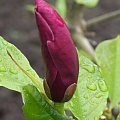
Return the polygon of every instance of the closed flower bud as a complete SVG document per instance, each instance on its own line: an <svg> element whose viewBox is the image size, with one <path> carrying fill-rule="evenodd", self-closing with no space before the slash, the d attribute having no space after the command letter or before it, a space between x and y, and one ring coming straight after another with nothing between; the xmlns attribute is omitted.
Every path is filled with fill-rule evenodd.
<svg viewBox="0 0 120 120"><path fill-rule="evenodd" d="M35 10L36 20L38 27L41 39L41 49L43 57L45 62L46 68L46 77L44 81L44 88L47 95L52 101L57 102L65 102L71 99L75 91L78 77L78 59L77 52L68 29L64 21L63 20L53 8L47 3L43 0L36 0L36 6Z"/></svg>

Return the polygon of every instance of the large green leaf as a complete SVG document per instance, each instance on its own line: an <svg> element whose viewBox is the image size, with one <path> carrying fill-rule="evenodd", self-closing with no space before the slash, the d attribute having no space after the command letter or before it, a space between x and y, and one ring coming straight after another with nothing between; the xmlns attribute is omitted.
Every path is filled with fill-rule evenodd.
<svg viewBox="0 0 120 120"><path fill-rule="evenodd" d="M62 115L59 113L49 104L48 103L44 98L44 96L38 92L38 91L34 86L28 85L30 86L25 86L23 89L23 97L25 104L23 107L24 112L27 119L28 120L74 120L71 118L69 118L63 115Z"/></svg>
<svg viewBox="0 0 120 120"><path fill-rule="evenodd" d="M109 90L109 97L111 101L111 108L113 105L117 105L120 100L120 37L117 37L117 38L110 40L105 41L99 44L97 48L96 49L96 58L97 62L101 68L101 70L103 77L104 77Z"/></svg>
<svg viewBox="0 0 120 120"><path fill-rule="evenodd" d="M101 74L98 67L87 58L81 55L79 55L80 67L79 73L79 77L76 91L72 99L67 103L66 104L66 108L71 110L74 115L79 119L77 120L98 120L104 109L106 105L108 94L106 85L103 78L102 79Z"/></svg>
<svg viewBox="0 0 120 120"><path fill-rule="evenodd" d="M13 45L10 43L9 43L1 37L0 38L0 86L3 86L12 90L14 90L20 92L21 92L22 87L27 85L29 84L34 85L39 88L40 86L42 90L42 81L41 83L40 79L36 73L31 67L28 61L24 55Z"/></svg>
<svg viewBox="0 0 120 120"><path fill-rule="evenodd" d="M87 7L94 7L98 4L99 0L75 0L78 4L82 4L86 6Z"/></svg>

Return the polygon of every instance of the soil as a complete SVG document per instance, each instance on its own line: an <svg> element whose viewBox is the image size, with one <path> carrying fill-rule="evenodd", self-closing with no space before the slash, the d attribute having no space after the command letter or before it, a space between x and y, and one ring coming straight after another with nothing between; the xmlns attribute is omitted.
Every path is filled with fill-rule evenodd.
<svg viewBox="0 0 120 120"><path fill-rule="evenodd" d="M35 21L34 15L26 10L26 5L31 4L35 1L25 0L0 0L0 35L15 45L23 52L30 62L32 67L36 70L39 75L43 77L45 72L44 69L43 62L40 50L40 47L38 33ZM25 118L22 111L22 102L20 94L16 92L8 90L8 89L1 87L0 88L0 120L25 120ZM110 39L116 36L120 33L120 16L119 18L113 19L96 25L89 28L89 30L94 32L97 34L95 36L90 39L94 39L95 40L91 42L94 46L103 40ZM98 6L94 8L90 9L86 8L85 7L84 12L86 20L88 20L92 18L112 11L117 10L120 8L120 1L118 0L100 0L100 2ZM50 0L53 1L55 0Z"/></svg>

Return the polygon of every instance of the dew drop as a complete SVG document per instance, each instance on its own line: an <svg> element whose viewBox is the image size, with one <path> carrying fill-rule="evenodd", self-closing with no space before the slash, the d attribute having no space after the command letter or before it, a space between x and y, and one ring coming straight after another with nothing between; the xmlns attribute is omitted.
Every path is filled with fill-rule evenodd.
<svg viewBox="0 0 120 120"><path fill-rule="evenodd" d="M82 117L85 118L84 114Z"/></svg>
<svg viewBox="0 0 120 120"><path fill-rule="evenodd" d="M84 65L83 68L89 72L92 73L96 72L95 71L95 66L91 65Z"/></svg>
<svg viewBox="0 0 120 120"><path fill-rule="evenodd" d="M107 87L104 81L102 80L101 79L98 83L98 85L99 87L102 92L106 92L107 91Z"/></svg>
<svg viewBox="0 0 120 120"><path fill-rule="evenodd" d="M84 109L84 112L87 112L87 109Z"/></svg>
<svg viewBox="0 0 120 120"><path fill-rule="evenodd" d="M91 105L94 105L95 105L96 101L95 103L94 99L92 99L89 101ZM92 107L94 106L90 106Z"/></svg>
<svg viewBox="0 0 120 120"><path fill-rule="evenodd" d="M12 44L8 44L8 47L11 48L12 48Z"/></svg>
<svg viewBox="0 0 120 120"><path fill-rule="evenodd" d="M86 115L87 109L84 109L83 111L83 115Z"/></svg>
<svg viewBox="0 0 120 120"><path fill-rule="evenodd" d="M98 98L102 97L102 93L98 92L100 93L96 93L95 97Z"/></svg>
<svg viewBox="0 0 120 120"><path fill-rule="evenodd" d="M88 99L89 97L88 93L87 95L86 93L84 96L85 99Z"/></svg>
<svg viewBox="0 0 120 120"><path fill-rule="evenodd" d="M8 42L4 40L1 42L5 45L9 44L8 43Z"/></svg>
<svg viewBox="0 0 120 120"><path fill-rule="evenodd" d="M92 78L92 76L88 76L88 78Z"/></svg>
<svg viewBox="0 0 120 120"><path fill-rule="evenodd" d="M25 71L31 71L31 68L29 67L25 69L27 70Z"/></svg>
<svg viewBox="0 0 120 120"><path fill-rule="evenodd" d="M18 73L12 66L9 71L13 74L17 74Z"/></svg>
<svg viewBox="0 0 120 120"><path fill-rule="evenodd" d="M97 88L97 86L93 83L89 84L87 84L87 88L93 91L95 91Z"/></svg>
<svg viewBox="0 0 120 120"><path fill-rule="evenodd" d="M4 66L0 66L0 72L6 72L6 68Z"/></svg>

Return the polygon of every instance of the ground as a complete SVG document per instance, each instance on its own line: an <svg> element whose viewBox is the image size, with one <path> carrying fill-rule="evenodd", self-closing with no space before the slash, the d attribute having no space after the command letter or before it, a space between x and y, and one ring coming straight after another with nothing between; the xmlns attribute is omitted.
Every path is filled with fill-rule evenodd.
<svg viewBox="0 0 120 120"><path fill-rule="evenodd" d="M40 47L38 33L35 21L34 15L26 10L26 5L29 4L33 3L35 1L25 0L0 0L0 35L2 36L10 42L17 46L26 56L29 60L32 66L37 72L39 75L43 77L45 72L44 69L42 57L40 51ZM0 87L0 120L25 120L25 119L22 112L22 102L20 94L16 92ZM97 43L97 44L103 40L109 39L114 37L118 35L120 32L120 26L119 28L120 22L120 17L95 25L88 29L96 33L96 36L95 36L90 39L94 39L94 42L92 41L91 43ZM96 16L98 16L112 11L117 10L120 8L120 1L118 0L100 0L100 1L99 5L95 8L93 9L89 9L85 8L84 11L85 16L86 20L88 20Z"/></svg>

